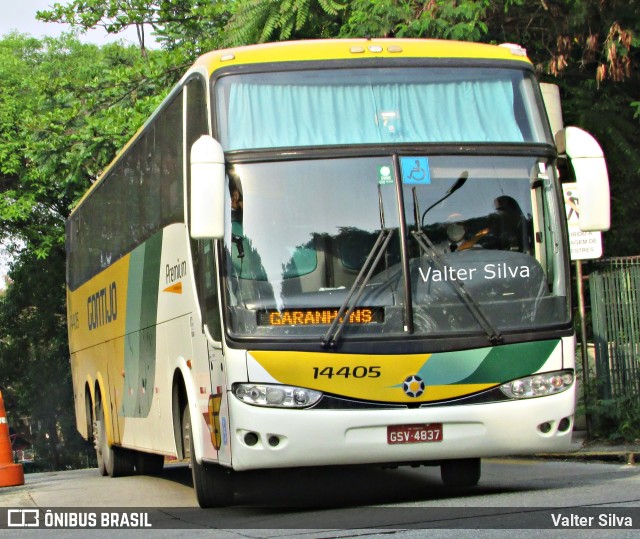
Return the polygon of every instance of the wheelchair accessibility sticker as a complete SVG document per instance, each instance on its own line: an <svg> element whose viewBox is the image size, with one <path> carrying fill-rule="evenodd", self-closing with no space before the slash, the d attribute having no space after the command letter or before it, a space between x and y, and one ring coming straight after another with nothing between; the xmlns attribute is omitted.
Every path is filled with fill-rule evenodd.
<svg viewBox="0 0 640 539"><path fill-rule="evenodd" d="M428 158L424 157L401 157L400 161L403 184L430 184L431 182Z"/></svg>

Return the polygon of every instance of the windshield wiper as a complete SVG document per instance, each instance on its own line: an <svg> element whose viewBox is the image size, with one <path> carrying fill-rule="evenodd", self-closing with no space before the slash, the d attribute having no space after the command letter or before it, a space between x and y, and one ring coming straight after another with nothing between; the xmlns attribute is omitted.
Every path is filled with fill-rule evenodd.
<svg viewBox="0 0 640 539"><path fill-rule="evenodd" d="M378 193L381 228L380 232L359 273L350 289L337 314L324 336L321 343L324 348L333 348L337 342L338 338L356 307L382 256L386 253L393 231L385 227L384 212L380 187L378 184ZM353 301L350 300L354 297Z"/></svg>
<svg viewBox="0 0 640 539"><path fill-rule="evenodd" d="M500 332L489 320L484 314L480 307L466 289L462 282L453 279L447 281L454 289L458 294L480 326L483 328L491 344L502 344L504 340ZM446 269L444 261L426 234L421 230L411 231L422 251L429 255L431 260L442 274L446 274Z"/></svg>
<svg viewBox="0 0 640 539"><path fill-rule="evenodd" d="M446 269L445 262L441 255L435 248L432 242L422 229L423 220L427 212L447 198L465 184L468 177L468 173L466 170L455 183L447 192L445 196L434 203L424 212L419 220L420 213L415 186L413 190L414 216L416 220L416 230L412 231L412 234L416 240L422 252L427 254L431 260L442 274L447 274ZM495 345L504 343L504 338L500 332L485 315L480 307L466 289L462 282L453 279L447 281L453 288L467 307L475 319L485 332L491 344Z"/></svg>

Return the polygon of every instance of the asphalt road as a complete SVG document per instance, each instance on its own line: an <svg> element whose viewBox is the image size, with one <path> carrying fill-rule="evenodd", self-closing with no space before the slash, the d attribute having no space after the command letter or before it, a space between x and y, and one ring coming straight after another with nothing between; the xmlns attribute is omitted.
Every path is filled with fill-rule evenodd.
<svg viewBox="0 0 640 539"><path fill-rule="evenodd" d="M186 537L244 538L249 537L386 537L390 534L401 537L486 537L513 536L513 529L527 529L527 537L547 537L556 533L609 537L636 537L640 526L640 466L617 463L517 459L483 460L483 474L479 487L458 490L443 487L438 468L403 468L388 470L373 467L315 468L245 472L238 477L234 507L209 510L198 509L192 487L189 467L182 465L170 465L157 477L137 476L113 479L101 477L95 469L50 473L27 474L25 486L0 488L0 508L39 508L41 525L48 508L54 513L65 510L84 515L112 510L127 514L148 513L153 530L47 530L47 536L56 537ZM4 527L0 532L1 537L25 537L42 531Z"/></svg>

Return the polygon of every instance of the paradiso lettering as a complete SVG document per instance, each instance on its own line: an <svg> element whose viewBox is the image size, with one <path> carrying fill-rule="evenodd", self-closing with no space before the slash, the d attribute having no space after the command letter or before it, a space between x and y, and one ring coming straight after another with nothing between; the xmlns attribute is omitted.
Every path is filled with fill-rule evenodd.
<svg viewBox="0 0 640 539"><path fill-rule="evenodd" d="M87 309L88 329L91 331L117 320L117 290L116 281L110 284L88 297L87 302Z"/></svg>

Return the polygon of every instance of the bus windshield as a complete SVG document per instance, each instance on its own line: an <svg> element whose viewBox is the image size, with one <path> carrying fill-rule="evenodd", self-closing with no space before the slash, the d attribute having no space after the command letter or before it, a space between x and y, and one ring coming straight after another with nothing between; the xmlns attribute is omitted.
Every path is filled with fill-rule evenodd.
<svg viewBox="0 0 640 539"><path fill-rule="evenodd" d="M552 142L535 100L533 74L521 69L474 67L421 67L300 70L222 76L215 84L217 109L216 114L220 141L225 151L290 147L309 147L357 144L421 143L463 142L492 143Z"/></svg>
<svg viewBox="0 0 640 539"><path fill-rule="evenodd" d="M350 157L235 164L229 167L231 226L225 238L225 277L230 335L272 338L324 337L342 305L353 307L340 338L386 337L407 332L406 280L408 275L414 333L426 336L457 336L484 332L468 301L461 297L460 285L489 322L500 332L515 332L567 324L569 316L560 202L553 185L552 169L543 157L505 156L417 155ZM384 230L390 237L384 248L374 246ZM349 291L356 282L357 293L349 300ZM368 263L367 277L357 277Z"/></svg>

